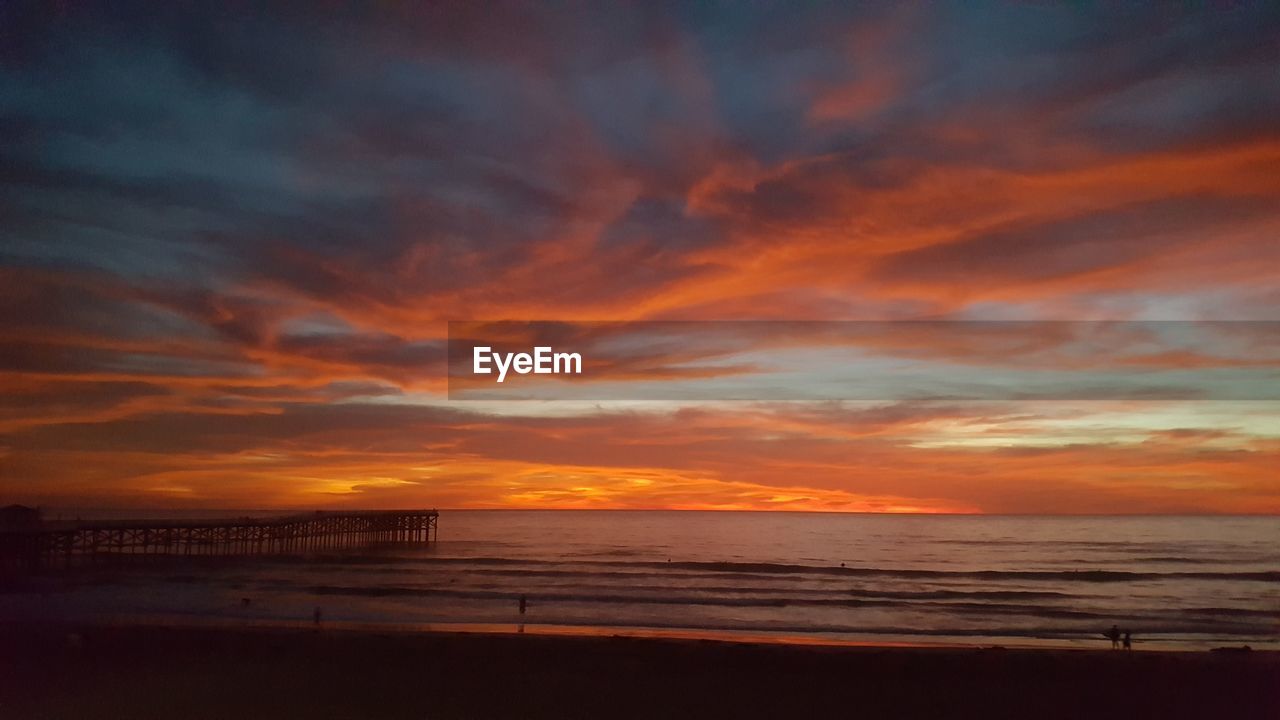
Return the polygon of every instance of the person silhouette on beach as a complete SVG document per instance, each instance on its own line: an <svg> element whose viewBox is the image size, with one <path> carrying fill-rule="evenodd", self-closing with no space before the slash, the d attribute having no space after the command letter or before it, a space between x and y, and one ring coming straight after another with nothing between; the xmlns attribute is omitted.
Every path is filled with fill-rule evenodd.
<svg viewBox="0 0 1280 720"><path fill-rule="evenodd" d="M1123 633L1123 649L1127 651L1132 651L1132 635L1130 630L1126 629Z"/></svg>
<svg viewBox="0 0 1280 720"><path fill-rule="evenodd" d="M1118 625L1114 625L1103 635L1111 641L1111 648L1114 650L1119 648L1121 635Z"/></svg>
<svg viewBox="0 0 1280 720"><path fill-rule="evenodd" d="M526 613L527 607L527 599L525 595L520 595L518 603L519 612L522 616Z"/></svg>

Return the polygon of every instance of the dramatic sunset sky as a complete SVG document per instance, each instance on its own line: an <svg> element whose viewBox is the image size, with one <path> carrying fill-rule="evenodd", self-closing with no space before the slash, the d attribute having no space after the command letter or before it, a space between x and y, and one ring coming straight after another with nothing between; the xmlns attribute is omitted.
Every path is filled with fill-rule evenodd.
<svg viewBox="0 0 1280 720"><path fill-rule="evenodd" d="M1280 4L1184 3L1143 10L1114 5L724 3L390 4L355 12L338 3L281 4L270 17L247 11L259 4L97 3L0 3L0 500L58 507L289 508L419 506L449 508L666 508L1068 513L1280 513L1280 401L1195 399L717 401L713 400L471 401L448 398L444 358L447 320L1280 320Z"/></svg>

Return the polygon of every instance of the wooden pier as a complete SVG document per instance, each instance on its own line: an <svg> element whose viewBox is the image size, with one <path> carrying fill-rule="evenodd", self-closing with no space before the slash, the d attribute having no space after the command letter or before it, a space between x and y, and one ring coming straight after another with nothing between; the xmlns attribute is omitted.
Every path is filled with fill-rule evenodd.
<svg viewBox="0 0 1280 720"><path fill-rule="evenodd" d="M71 565L101 557L146 555L167 556L241 556L315 552L389 543L430 543L436 539L438 511L434 510L352 511L326 511L270 518L242 518L218 520L120 521L46 523L20 528L0 529L0 567L7 571L32 572L45 568Z"/></svg>

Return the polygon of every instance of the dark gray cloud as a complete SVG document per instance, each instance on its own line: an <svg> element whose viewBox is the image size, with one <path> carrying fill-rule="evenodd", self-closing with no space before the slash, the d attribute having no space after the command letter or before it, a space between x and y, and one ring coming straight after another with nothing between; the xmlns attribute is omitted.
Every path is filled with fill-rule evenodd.
<svg viewBox="0 0 1280 720"><path fill-rule="evenodd" d="M1274 198L1194 196L1144 202L1046 223L1015 226L978 234L954 243L907 251L888 256L873 274L880 281L930 281L980 277L993 281L1031 282L1068 277L1172 253L1189 244L1204 242L1207 234L1274 214Z"/></svg>
<svg viewBox="0 0 1280 720"><path fill-rule="evenodd" d="M962 222L982 194L948 202L954 187L872 218L877 201L945 178L991 170L1022 178L1144 157L1280 141L1280 10L1271 2L1208 8L947 3L920 7L814 3L475 4L261 5L128 2L0 3L0 359L6 419L73 423L66 433L33 429L26 446L236 451L256 435L363 432L401 449L414 447L405 426L454 442L464 438L411 411L351 403L441 382L443 318L523 318L557 312L583 317L910 316L965 308L957 279L993 286L1032 284L1134 264L1273 216L1275 193L1255 178L1231 189L1102 202L975 230ZM1233 294L1214 309L1272 308L1275 292L1258 281L1209 290ZM894 245L917 229L951 224L964 229L931 245ZM1254 240L1223 261L1261 265ZM876 263L847 261L864 246L888 255ZM90 426L112 412L140 417Z"/></svg>

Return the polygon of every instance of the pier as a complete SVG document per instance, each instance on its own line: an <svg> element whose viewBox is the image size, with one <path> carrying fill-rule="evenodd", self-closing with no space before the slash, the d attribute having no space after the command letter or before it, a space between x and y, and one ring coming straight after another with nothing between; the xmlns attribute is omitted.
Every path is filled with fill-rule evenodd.
<svg viewBox="0 0 1280 720"><path fill-rule="evenodd" d="M425 544L436 541L438 516L437 510L414 510L322 511L280 517L203 520L56 522L32 522L19 527L0 528L0 568L9 572L34 572L44 568L72 565L105 557L146 555L165 556L243 556L316 552L388 543Z"/></svg>

